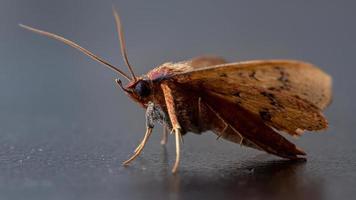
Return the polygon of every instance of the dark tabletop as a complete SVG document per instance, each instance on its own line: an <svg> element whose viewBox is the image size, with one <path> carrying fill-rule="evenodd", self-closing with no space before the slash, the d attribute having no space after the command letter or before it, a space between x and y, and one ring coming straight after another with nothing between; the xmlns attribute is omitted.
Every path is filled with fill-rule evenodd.
<svg viewBox="0 0 356 200"><path fill-rule="evenodd" d="M342 199L353 199L355 194L356 174L355 116L356 50L355 4L350 1L262 1L163 1L94 1L3 0L0 4L0 199L202 199ZM125 27L129 57L137 73L142 74L165 61L177 61L203 54L221 55L232 61L271 58L287 58L304 60L314 63L332 75L334 82L334 101L325 113L331 125L327 131L318 133L307 133L299 139L289 138L308 153L308 162L294 162L284 160L222 140L216 140L216 136L209 132L199 135L187 134L184 140L180 172L174 177L170 171L175 158L174 138L170 136L166 148L159 144L162 128L158 125L142 155L127 168L121 167L121 162L128 158L143 136L145 125L144 110L129 100L114 83L115 74L74 50L59 43L20 29L16 24L23 23L64 35L126 70L120 55L111 9L112 2L118 7Z"/></svg>

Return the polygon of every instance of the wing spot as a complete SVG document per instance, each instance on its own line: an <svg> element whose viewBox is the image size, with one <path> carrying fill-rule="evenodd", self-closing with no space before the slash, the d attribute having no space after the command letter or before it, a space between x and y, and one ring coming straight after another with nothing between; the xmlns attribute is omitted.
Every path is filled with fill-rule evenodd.
<svg viewBox="0 0 356 200"><path fill-rule="evenodd" d="M262 91L260 94L270 99L276 98L275 97L275 95L271 93L265 92L267 91Z"/></svg>
<svg viewBox="0 0 356 200"><path fill-rule="evenodd" d="M254 70L250 75L249 73L249 77L253 79L258 80L255 75L256 75L256 72Z"/></svg>
<svg viewBox="0 0 356 200"><path fill-rule="evenodd" d="M234 96L241 98L241 92L239 91L235 91L237 92L233 93Z"/></svg>
<svg viewBox="0 0 356 200"><path fill-rule="evenodd" d="M268 98L270 102L271 105L276 107L283 108L284 108L283 105L280 104L276 98L274 94L263 91L260 93L260 94Z"/></svg>
<svg viewBox="0 0 356 200"><path fill-rule="evenodd" d="M274 66L275 69L279 71L283 69L279 66Z"/></svg>
<svg viewBox="0 0 356 200"><path fill-rule="evenodd" d="M265 121L270 121L272 117L271 114L268 109L264 108L263 109L259 111L259 114L261 118Z"/></svg>
<svg viewBox="0 0 356 200"><path fill-rule="evenodd" d="M291 89L289 85L283 85L279 87L280 92L281 90L285 90L289 91Z"/></svg>
<svg viewBox="0 0 356 200"><path fill-rule="evenodd" d="M220 75L219 73L220 77L227 77L227 74L225 73L220 73Z"/></svg>
<svg viewBox="0 0 356 200"><path fill-rule="evenodd" d="M273 67L280 73L280 78L279 76L278 81L280 81L281 82L283 86L282 85L280 89L285 90L289 90L290 88L290 81L288 77L289 77L289 74L282 68L278 66Z"/></svg>
<svg viewBox="0 0 356 200"><path fill-rule="evenodd" d="M279 81L285 84L285 83L289 83L290 82L288 78L288 74L283 71L280 71L280 77L278 79Z"/></svg>
<svg viewBox="0 0 356 200"><path fill-rule="evenodd" d="M295 98L300 99L302 99L298 96L300 95L294 95Z"/></svg>
<svg viewBox="0 0 356 200"><path fill-rule="evenodd" d="M270 87L266 89L273 91L277 91L280 92L282 90L279 88L274 87Z"/></svg>

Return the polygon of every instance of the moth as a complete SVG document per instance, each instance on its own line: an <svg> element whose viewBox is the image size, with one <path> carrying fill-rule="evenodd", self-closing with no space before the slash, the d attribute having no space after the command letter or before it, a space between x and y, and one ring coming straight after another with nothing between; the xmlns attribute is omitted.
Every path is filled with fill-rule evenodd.
<svg viewBox="0 0 356 200"><path fill-rule="evenodd" d="M182 137L189 132L200 134L207 131L213 132L220 138L245 146L260 150L287 159L296 159L303 158L306 153L281 135L282 132L295 136L300 136L306 131L313 131L322 130L328 128L328 122L321 112L331 103L332 81L330 76L317 67L307 62L292 60L256 60L240 62L228 63L222 58L213 56L203 56L180 62L167 62L153 69L143 76L136 76L130 63L127 54L122 25L117 11L113 8L113 13L120 43L121 53L130 73L130 75L75 43L58 35L20 24L24 28L34 32L62 42L77 49L88 56L113 70L129 82L124 86L120 79L115 79L116 84L134 101L146 109L146 132L142 140L134 152L133 156L122 164L127 165L137 157L143 150L157 122L163 124L165 130L161 142L165 145L168 131L175 135L176 153L176 159L172 171L173 173L177 172L180 160L181 143Z"/></svg>

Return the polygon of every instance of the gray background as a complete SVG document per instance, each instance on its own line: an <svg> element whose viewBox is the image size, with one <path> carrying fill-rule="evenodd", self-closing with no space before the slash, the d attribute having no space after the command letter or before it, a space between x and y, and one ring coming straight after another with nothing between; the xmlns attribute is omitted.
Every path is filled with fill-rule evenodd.
<svg viewBox="0 0 356 200"><path fill-rule="evenodd" d="M352 1L208 1L141 1L133 0L129 1L17 0L1 0L0 5L0 199L135 199L150 198L173 199L214 198L237 199L284 198L299 199L345 199L354 197L356 157L355 132L355 54L356 50L355 5ZM23 23L66 36L123 68L111 10L112 3L118 7L124 24L129 56L136 72L141 74L166 61L177 61L203 54L221 55L232 61L268 58L292 58L313 62L332 75L334 80L334 100L326 112L331 127L324 133L308 133L302 138L292 140L308 152L308 163L293 163L221 140L215 140L214 134L190 135L185 136L180 173L172 177L170 170L175 157L172 136L166 149L159 145L161 127L156 129L142 156L126 169L119 164L128 157L144 133L144 111L128 99L114 83L115 74L72 49L59 43L20 29L16 24Z"/></svg>

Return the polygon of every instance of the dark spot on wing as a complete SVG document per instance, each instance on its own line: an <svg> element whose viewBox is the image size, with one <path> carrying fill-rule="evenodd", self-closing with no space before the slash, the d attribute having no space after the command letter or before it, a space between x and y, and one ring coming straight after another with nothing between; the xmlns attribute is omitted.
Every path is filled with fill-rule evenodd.
<svg viewBox="0 0 356 200"><path fill-rule="evenodd" d="M287 76L283 74L277 79L284 84L286 84L290 82Z"/></svg>
<svg viewBox="0 0 356 200"><path fill-rule="evenodd" d="M276 98L274 94L264 91L263 90L260 94L268 98L270 102L270 106L271 104L272 106L280 108L284 108L283 105L280 104Z"/></svg>
<svg viewBox="0 0 356 200"><path fill-rule="evenodd" d="M259 111L259 114L261 118L265 121L270 121L272 117L271 114L268 109L263 109Z"/></svg>
<svg viewBox="0 0 356 200"><path fill-rule="evenodd" d="M271 99L275 98L275 95L271 93L265 92L267 91L262 91L260 94L264 96L269 98L269 99L273 98Z"/></svg>
<svg viewBox="0 0 356 200"><path fill-rule="evenodd" d="M237 97L241 97L241 92L240 91L236 91L232 94Z"/></svg>
<svg viewBox="0 0 356 200"><path fill-rule="evenodd" d="M323 98L319 98L316 103L318 103L322 102Z"/></svg>
<svg viewBox="0 0 356 200"><path fill-rule="evenodd" d="M286 72L285 71L282 67L277 66L273 67L278 71L280 75L278 79L276 79L282 83L282 86L279 88L282 90L290 90L290 85L289 74Z"/></svg>
<svg viewBox="0 0 356 200"><path fill-rule="evenodd" d="M279 70L280 76L278 79L279 81L284 82L289 82L288 76L289 78L289 74L287 73L283 70Z"/></svg>
<svg viewBox="0 0 356 200"><path fill-rule="evenodd" d="M259 80L255 77L256 73L254 70L250 75L249 73L249 77L253 79L257 80Z"/></svg>
<svg viewBox="0 0 356 200"><path fill-rule="evenodd" d="M295 98L300 99L301 99L299 95L293 95Z"/></svg>
<svg viewBox="0 0 356 200"><path fill-rule="evenodd" d="M241 104L241 92L236 90L235 92L234 90L234 93L232 95L239 98L236 99L236 101L237 104Z"/></svg>
<svg viewBox="0 0 356 200"><path fill-rule="evenodd" d="M227 77L227 74L225 73L220 73L220 75L219 73L220 77Z"/></svg>
<svg viewBox="0 0 356 200"><path fill-rule="evenodd" d="M274 87L270 87L266 89L269 89L267 90L274 91L278 91L278 92L282 90L279 88Z"/></svg>
<svg viewBox="0 0 356 200"><path fill-rule="evenodd" d="M279 87L279 91L284 90L290 91L289 90L291 89L290 85L286 84L284 85L283 85Z"/></svg>
<svg viewBox="0 0 356 200"><path fill-rule="evenodd" d="M279 71L283 69L279 66L274 66L275 69Z"/></svg>

